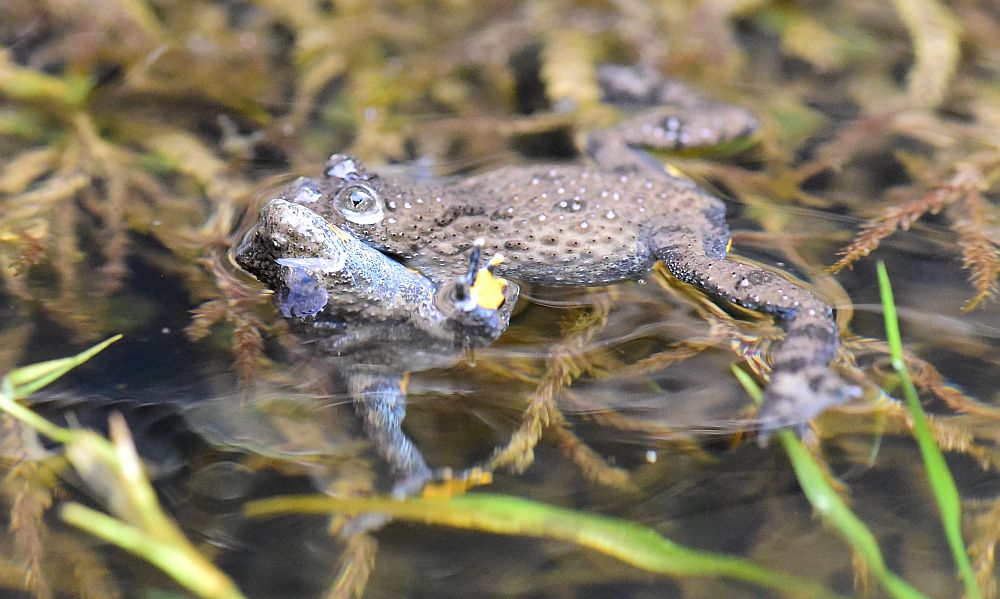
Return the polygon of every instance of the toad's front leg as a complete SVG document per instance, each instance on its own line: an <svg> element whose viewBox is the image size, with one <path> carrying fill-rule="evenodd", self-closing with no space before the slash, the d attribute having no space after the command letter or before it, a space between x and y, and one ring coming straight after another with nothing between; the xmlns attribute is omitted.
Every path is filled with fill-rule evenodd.
<svg viewBox="0 0 1000 599"><path fill-rule="evenodd" d="M379 455L386 461L398 478L393 493L400 496L410 495L420 490L433 476L421 453L402 429L406 411L405 375L401 375L380 367L356 366L347 374L348 385L357 412L364 422L364 429Z"/></svg>

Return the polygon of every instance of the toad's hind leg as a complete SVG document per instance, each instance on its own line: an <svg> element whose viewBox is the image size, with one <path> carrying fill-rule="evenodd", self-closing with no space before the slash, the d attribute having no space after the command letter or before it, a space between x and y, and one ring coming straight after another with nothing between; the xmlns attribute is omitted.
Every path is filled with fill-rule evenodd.
<svg viewBox="0 0 1000 599"><path fill-rule="evenodd" d="M808 422L829 407L840 404L860 394L860 388L847 383L829 368L839 349L839 333L831 307L806 290L778 274L728 258L710 257L703 250L699 237L686 227L666 226L658 229L649 237L652 251L678 279L696 286L714 296L751 310L774 314L786 324L786 336L772 353L773 374L759 416L762 441L766 441L769 432L777 428L793 427L803 434L807 429Z"/></svg>
<svg viewBox="0 0 1000 599"><path fill-rule="evenodd" d="M715 104L685 107L665 106L648 109L618 124L612 128L591 132L587 137L587 154L604 169L612 172L647 171L662 171L664 166L641 150L647 149L673 151L689 148L711 147L750 137L757 129L757 121L749 112L739 107Z"/></svg>
<svg viewBox="0 0 1000 599"><path fill-rule="evenodd" d="M606 169L617 170L628 169L636 160L627 149L636 148L674 150L715 146L750 137L760 127L757 118L745 108L724 104L713 100L681 83L665 78L649 68L606 65L598 70L598 78L605 102L618 105L634 115L609 129L591 133L588 138L588 153Z"/></svg>

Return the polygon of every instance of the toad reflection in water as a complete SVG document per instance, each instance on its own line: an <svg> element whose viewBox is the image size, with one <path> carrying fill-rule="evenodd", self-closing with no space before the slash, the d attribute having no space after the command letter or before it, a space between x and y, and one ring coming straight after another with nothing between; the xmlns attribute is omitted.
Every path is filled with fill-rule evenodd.
<svg viewBox="0 0 1000 599"><path fill-rule="evenodd" d="M829 369L839 347L839 334L831 306L783 276L727 257L730 236L723 203L688 179L673 175L640 148L674 149L717 144L747 136L757 128L756 118L741 109L715 103L688 89L644 71L623 67L605 67L598 73L608 101L646 108L615 128L592 133L588 140L589 159L585 164L516 165L452 181L416 180L368 170L359 160L346 154L331 157L321 178L297 180L284 198L312 208L333 224L350 231L374 248L396 256L440 285L464 270L471 239L484 238L486 253L503 253L508 259L497 272L516 280L551 285L600 285L641 277L660 259L677 279L698 287L718 299L780 317L788 332L772 356L773 372L759 419L762 440L775 428L791 426L804 433L812 417L861 393Z"/></svg>
<svg viewBox="0 0 1000 599"><path fill-rule="evenodd" d="M400 479L394 491L403 495L417 490L435 476L401 428L405 413L405 373L450 365L467 350L490 344L506 329L519 287L491 275L500 258L496 255L487 266L480 268L480 248L473 246L465 271L439 286L337 228L307 208L281 200L272 200L262 209L257 223L247 234L235 255L238 264L275 291L279 309L292 325L297 335L322 355L330 357L330 364L344 379L372 441Z"/></svg>

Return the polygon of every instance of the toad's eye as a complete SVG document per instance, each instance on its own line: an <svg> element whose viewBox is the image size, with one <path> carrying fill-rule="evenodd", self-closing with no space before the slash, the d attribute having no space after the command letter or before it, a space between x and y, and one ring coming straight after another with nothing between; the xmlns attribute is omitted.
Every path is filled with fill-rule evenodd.
<svg viewBox="0 0 1000 599"><path fill-rule="evenodd" d="M350 222L363 225L381 222L384 216L383 201L379 194L367 184L355 183L344 187L336 196L334 200L336 209Z"/></svg>

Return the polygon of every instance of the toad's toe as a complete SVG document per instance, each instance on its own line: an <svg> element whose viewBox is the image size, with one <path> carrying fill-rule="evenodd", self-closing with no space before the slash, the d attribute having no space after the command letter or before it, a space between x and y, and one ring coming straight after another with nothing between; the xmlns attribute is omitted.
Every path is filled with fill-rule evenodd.
<svg viewBox="0 0 1000 599"><path fill-rule="evenodd" d="M861 388L847 382L838 375L825 368L816 367L810 369L794 372L777 372L773 375L757 420L759 427L758 441L762 446L766 445L773 431L783 428L792 428L802 437L809 429L809 422L830 407L838 405L861 396L862 392Z"/></svg>

